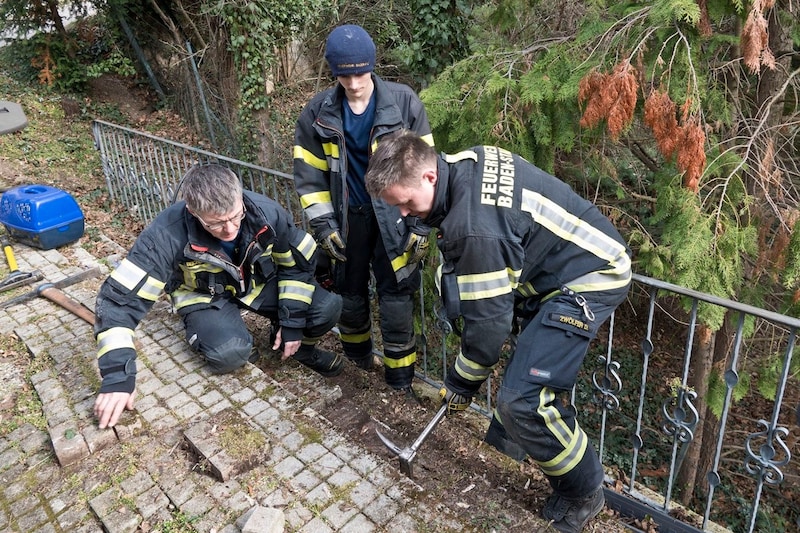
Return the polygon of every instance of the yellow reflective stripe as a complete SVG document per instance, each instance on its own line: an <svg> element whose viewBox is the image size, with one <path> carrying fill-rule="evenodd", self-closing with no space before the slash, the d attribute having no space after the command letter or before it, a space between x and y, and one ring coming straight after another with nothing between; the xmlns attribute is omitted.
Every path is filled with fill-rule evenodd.
<svg viewBox="0 0 800 533"><path fill-rule="evenodd" d="M316 242L310 234L306 233L301 242L297 245L297 249L307 261L310 261L314 255L317 247Z"/></svg>
<svg viewBox="0 0 800 533"><path fill-rule="evenodd" d="M97 334L97 342L98 348L97 357L98 359L110 351L115 349L128 348L135 350L134 341L134 330L122 327L114 327Z"/></svg>
<svg viewBox="0 0 800 533"><path fill-rule="evenodd" d="M560 442L564 450L549 461L535 461L547 476L560 476L566 474L576 467L583 457L588 445L588 438L581 428L576 424L576 431L572 432L563 420L557 409L552 403L555 398L555 393L545 386L540 393L539 405L537 412L543 419L547 428Z"/></svg>
<svg viewBox="0 0 800 533"><path fill-rule="evenodd" d="M524 284L518 285L516 289L519 294L524 297L531 297L539 294L533 287L532 282L525 282Z"/></svg>
<svg viewBox="0 0 800 533"><path fill-rule="evenodd" d="M298 145L293 146L293 155L294 159L299 159L311 166L322 171L328 171L329 167L326 159L322 159L315 156L314 154Z"/></svg>
<svg viewBox="0 0 800 533"><path fill-rule="evenodd" d="M255 284L255 282L251 281L251 290L246 295L239 299L239 301L243 302L245 305L252 306L253 303L258 297L263 290L266 285L260 284Z"/></svg>
<svg viewBox="0 0 800 533"><path fill-rule="evenodd" d="M630 258L625 249L624 245L580 218L568 212L562 207L538 193L527 189L523 189L521 209L530 213L535 221L559 237L578 246L609 263L611 272L623 275L630 270Z"/></svg>
<svg viewBox="0 0 800 533"><path fill-rule="evenodd" d="M410 250L409 252L405 252L391 261L391 264L394 272L397 272L407 266L412 253Z"/></svg>
<svg viewBox="0 0 800 533"><path fill-rule="evenodd" d="M512 290L512 281L509 274L515 272L507 269L479 274L460 275L456 277L461 300L478 300L491 298L505 294L509 294ZM520 273L516 272L514 280L518 279Z"/></svg>
<svg viewBox="0 0 800 533"><path fill-rule="evenodd" d="M417 357L416 351L406 356L398 359L394 359L389 357L384 354L383 360L384 366L395 369L400 368L405 368L414 365L416 361Z"/></svg>
<svg viewBox="0 0 800 533"><path fill-rule="evenodd" d="M292 254L290 250L285 252L273 252L272 257L273 261L278 265L284 267L293 267L296 263Z"/></svg>
<svg viewBox="0 0 800 533"><path fill-rule="evenodd" d="M312 220L321 216L332 214L334 211L330 191L317 191L319 192L309 193L301 196L300 201L301 205L305 211L308 218Z"/></svg>
<svg viewBox="0 0 800 533"><path fill-rule="evenodd" d="M314 291L314 285L302 282L289 280L278 281L278 295L279 301L286 299L300 301L310 305Z"/></svg>
<svg viewBox="0 0 800 533"><path fill-rule="evenodd" d="M178 309L191 305L202 303L210 303L213 298L209 295L203 294L192 291L179 290L172 293L170 297L175 308Z"/></svg>
<svg viewBox="0 0 800 533"><path fill-rule="evenodd" d="M147 272L130 261L127 258L122 260L118 267L111 273L110 277L131 292L147 275Z"/></svg>
<svg viewBox="0 0 800 533"><path fill-rule="evenodd" d="M354 344L361 343L368 341L371 337L371 333L369 330L365 332L361 333L344 333L340 331L339 337L341 341Z"/></svg>
<svg viewBox="0 0 800 533"><path fill-rule="evenodd" d="M627 261L627 270L623 272L612 270L600 271L587 274L569 282L566 285L575 292L583 293L595 291L610 290L627 286L630 282L632 277L631 264L629 258ZM624 268L626 261L619 261L619 267Z"/></svg>
<svg viewBox="0 0 800 533"><path fill-rule="evenodd" d="M301 206L305 209L312 205L320 203L332 203L331 195L330 191L324 190L305 194L300 197Z"/></svg>
<svg viewBox="0 0 800 533"><path fill-rule="evenodd" d="M156 301L160 295L166 284L148 275L147 279L137 292L136 295L141 298L150 301Z"/></svg>
<svg viewBox="0 0 800 533"><path fill-rule="evenodd" d="M322 144L323 151L326 155L335 159L339 159L339 145L335 142L327 142Z"/></svg>
<svg viewBox="0 0 800 533"><path fill-rule="evenodd" d="M454 363L454 369L458 375L466 380L476 382L480 381L481 382L487 379L491 373L493 367L486 367L468 359L460 352Z"/></svg>

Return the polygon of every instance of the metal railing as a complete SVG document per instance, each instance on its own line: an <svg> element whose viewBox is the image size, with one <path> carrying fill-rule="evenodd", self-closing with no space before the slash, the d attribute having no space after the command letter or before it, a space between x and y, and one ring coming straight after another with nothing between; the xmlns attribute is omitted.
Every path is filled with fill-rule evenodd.
<svg viewBox="0 0 800 533"><path fill-rule="evenodd" d="M734 531L779 531L800 528L797 500L783 493L799 485L797 460L793 459L789 425L800 432L800 405L795 413L788 401L799 401L797 387L791 388L793 358L800 320L688 289L636 274L629 302L609 319L603 338L594 341L570 400L580 410L579 421L593 438L608 473L607 503L624 515L657 523L659 532L727 530ZM293 214L297 224L307 227L290 175L101 121L94 121L93 130L110 194L146 223L172 202L182 174L194 163L214 161L228 165L240 175L246 188L274 197ZM698 308L702 305L719 306L725 310L732 329L724 347L719 346L713 393L717 416L706 419L697 405L713 398L700 398L690 385L692 369L699 363L694 336L699 327ZM421 287L417 322L420 332L418 378L438 386L458 349L450 323L428 303ZM676 496L686 499L679 481L685 458L693 446L702 447L705 483L693 494L694 509L677 504ZM484 394L472 407L487 416L491 413L495 386L489 379ZM755 362L771 361L771 375L756 374ZM751 392L759 379L759 388L774 393L771 401ZM704 424L713 424L714 431L700 439L698 432ZM432 313L436 328L428 328L425 316ZM634 313L647 308L646 317ZM657 374L661 381L649 379Z"/></svg>
<svg viewBox="0 0 800 533"><path fill-rule="evenodd" d="M238 174L245 188L267 195L276 200L296 217L295 222L305 228L306 224L292 181L291 175L242 161L100 120L95 120L92 125L95 144L100 154L102 166L111 199L127 206L136 217L146 224L153 220L159 212L174 202L176 192L183 174L194 164L212 162L225 164Z"/></svg>

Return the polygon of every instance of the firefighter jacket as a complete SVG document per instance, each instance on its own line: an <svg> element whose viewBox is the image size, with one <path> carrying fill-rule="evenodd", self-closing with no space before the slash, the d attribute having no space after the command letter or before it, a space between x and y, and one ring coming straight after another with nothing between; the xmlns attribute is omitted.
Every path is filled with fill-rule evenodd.
<svg viewBox="0 0 800 533"><path fill-rule="evenodd" d="M231 298L238 304L254 309L267 308L276 309L283 338L288 341L301 339L307 312L315 290L313 257L317 246L313 237L295 226L289 213L274 200L245 190L243 198L246 214L241 224L238 242L240 261L234 262L219 245L219 241L205 231L199 221L189 213L182 200L167 208L142 232L125 258L104 282L97 296L95 332L98 345L98 363L102 379L101 392L132 392L135 386L135 361L134 330L163 291L168 294L175 309L182 315L204 307L221 305Z"/></svg>
<svg viewBox="0 0 800 533"><path fill-rule="evenodd" d="M317 94L304 108L296 124L294 155L294 177L301 204L315 234L319 235L327 229L339 229L346 245L348 232L347 222L348 204L347 174L348 166L343 129L342 106L345 95L344 90L338 82L334 87ZM433 146L433 138L424 106L412 89L406 85L384 81L373 73L374 91L376 102L375 117L370 137L370 155L377 146L380 137L400 129L411 129ZM410 252L404 252L409 230L427 235L429 227L409 227L397 208L377 199L371 199L380 230L382 240L398 282L407 278L417 267L415 263L409 264Z"/></svg>
<svg viewBox="0 0 800 533"><path fill-rule="evenodd" d="M577 194L566 184L518 156L500 148L487 146L473 148L455 155L441 155L438 160L438 177L431 211L423 222L439 229L437 241L443 259L440 283L444 303L449 317L463 319L461 353L455 362L454 371L448 373L447 385L457 393L473 395L498 361L502 346L512 329L515 308L535 309L537 303L566 289L602 300L603 292L627 288L631 279L631 261L629 251L622 237L597 207Z"/></svg>

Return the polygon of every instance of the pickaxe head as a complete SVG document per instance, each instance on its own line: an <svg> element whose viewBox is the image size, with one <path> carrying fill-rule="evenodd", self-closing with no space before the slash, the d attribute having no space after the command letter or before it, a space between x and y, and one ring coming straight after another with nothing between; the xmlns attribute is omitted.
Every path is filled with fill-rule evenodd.
<svg viewBox="0 0 800 533"><path fill-rule="evenodd" d="M401 472L408 476L409 478L413 478L412 462L416 455L416 451L410 447L408 447L401 449L378 430L376 428L376 433L381 440L399 459Z"/></svg>
<svg viewBox="0 0 800 533"><path fill-rule="evenodd" d="M444 402L434 417L429 422L411 446L403 448L402 449L386 437L376 428L376 432L383 443L394 453L398 456L400 463L400 467L401 471L410 478L413 478L412 464L418 449L436 426L446 416L448 405Z"/></svg>

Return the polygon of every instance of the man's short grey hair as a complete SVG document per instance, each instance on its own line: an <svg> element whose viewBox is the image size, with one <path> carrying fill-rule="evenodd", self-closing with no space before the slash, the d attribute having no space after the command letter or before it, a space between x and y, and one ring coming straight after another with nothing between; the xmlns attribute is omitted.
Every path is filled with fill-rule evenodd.
<svg viewBox="0 0 800 533"><path fill-rule="evenodd" d="M223 215L229 213L236 208L242 197L243 190L239 177L229 168L220 164L212 163L210 164L197 164L191 167L185 174L180 185L179 197L184 200L190 211L204 214Z"/></svg>
<svg viewBox="0 0 800 533"><path fill-rule="evenodd" d="M436 150L415 133L409 130L399 130L380 139L377 149L370 158L368 169L365 175L365 179L367 191L372 197L380 197L386 189L394 185L411 186L416 186L426 165L436 164Z"/></svg>

